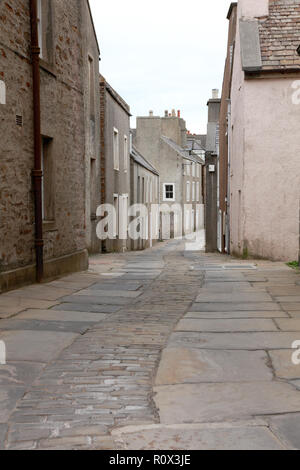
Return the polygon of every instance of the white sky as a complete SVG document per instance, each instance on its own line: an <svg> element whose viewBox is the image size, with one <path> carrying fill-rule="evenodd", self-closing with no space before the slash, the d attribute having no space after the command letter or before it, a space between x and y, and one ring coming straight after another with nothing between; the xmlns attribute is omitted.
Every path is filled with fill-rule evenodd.
<svg viewBox="0 0 300 470"><path fill-rule="evenodd" d="M165 110L180 109L182 117L187 121L187 128L192 132L206 133L207 119L207 101L210 97L213 87L221 90L226 51L228 22L226 17L230 4L230 0L127 0L104 1L100 0L90 0L101 52L100 70L107 80L131 107L133 116L146 115L153 109L155 115L163 116ZM131 126L135 126L134 118Z"/></svg>

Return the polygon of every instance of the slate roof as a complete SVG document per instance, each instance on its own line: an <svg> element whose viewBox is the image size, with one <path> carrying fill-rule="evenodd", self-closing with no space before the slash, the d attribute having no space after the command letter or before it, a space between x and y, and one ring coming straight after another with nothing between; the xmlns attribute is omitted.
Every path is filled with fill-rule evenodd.
<svg viewBox="0 0 300 470"><path fill-rule="evenodd" d="M269 5L269 16L266 18L258 18L258 25L261 50L262 66L262 70L283 69L300 69L300 57L297 53L297 49L300 44L300 0L270 0Z"/></svg>
<svg viewBox="0 0 300 470"><path fill-rule="evenodd" d="M159 176L159 174L157 170L148 162L134 146L132 146L131 154L131 158L138 164L142 166L154 174L158 176Z"/></svg>
<svg viewBox="0 0 300 470"><path fill-rule="evenodd" d="M191 155L189 149L187 148L185 149L176 144L174 141L164 136L161 136L161 140L165 142L168 145L179 155L183 158L190 161L197 163L203 163L203 159L195 155Z"/></svg>

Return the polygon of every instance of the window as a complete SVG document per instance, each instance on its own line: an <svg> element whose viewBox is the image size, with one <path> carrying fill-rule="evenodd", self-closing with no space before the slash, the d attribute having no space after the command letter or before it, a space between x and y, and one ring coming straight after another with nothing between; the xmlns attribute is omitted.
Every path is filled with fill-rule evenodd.
<svg viewBox="0 0 300 470"><path fill-rule="evenodd" d="M53 221L55 217L54 216L54 196L55 192L54 183L54 168L51 149L52 147L52 138L42 137L42 148L41 159L43 176L42 179L42 215L44 221Z"/></svg>
<svg viewBox="0 0 300 470"><path fill-rule="evenodd" d="M196 194L196 199L198 203L200 200L200 184L198 181L197 185Z"/></svg>
<svg viewBox="0 0 300 470"><path fill-rule="evenodd" d="M114 226L113 230L114 238L117 238L119 233L119 195L115 194L114 197Z"/></svg>
<svg viewBox="0 0 300 470"><path fill-rule="evenodd" d="M192 163L192 177L195 177L195 168L196 164L194 163Z"/></svg>
<svg viewBox="0 0 300 470"><path fill-rule="evenodd" d="M197 164L197 178L200 178L200 166L201 165Z"/></svg>
<svg viewBox="0 0 300 470"><path fill-rule="evenodd" d="M37 0L37 17L38 39L40 51L40 58L44 61L49 63L53 63L53 21L52 14L53 16L52 0Z"/></svg>
<svg viewBox="0 0 300 470"><path fill-rule="evenodd" d="M190 196L191 192L190 187L190 182L187 182L186 189L186 201L189 202L190 202Z"/></svg>
<svg viewBox="0 0 300 470"><path fill-rule="evenodd" d="M171 184L167 183L169 184L164 184L164 200L167 201L175 201L175 184Z"/></svg>
<svg viewBox="0 0 300 470"><path fill-rule="evenodd" d="M118 171L119 171L119 134L118 130L114 128L113 141L113 147L114 165L114 169Z"/></svg>
<svg viewBox="0 0 300 470"><path fill-rule="evenodd" d="M190 166L189 162L186 166L186 175L189 176L190 176Z"/></svg>
<svg viewBox="0 0 300 470"><path fill-rule="evenodd" d="M152 203L153 201L153 182L151 178L150 183L150 193L149 202Z"/></svg>
<svg viewBox="0 0 300 470"><path fill-rule="evenodd" d="M194 181L192 184L192 201L195 202L196 194L196 185Z"/></svg>
<svg viewBox="0 0 300 470"><path fill-rule="evenodd" d="M125 134L124 136L124 170L127 174L128 168L128 138Z"/></svg>
<svg viewBox="0 0 300 470"><path fill-rule="evenodd" d="M6 103L6 86L4 81L0 80L0 104L5 105Z"/></svg>

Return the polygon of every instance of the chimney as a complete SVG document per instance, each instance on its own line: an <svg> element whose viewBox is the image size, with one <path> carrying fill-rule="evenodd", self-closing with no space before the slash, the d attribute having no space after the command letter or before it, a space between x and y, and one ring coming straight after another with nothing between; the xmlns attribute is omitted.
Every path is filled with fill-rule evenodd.
<svg viewBox="0 0 300 470"><path fill-rule="evenodd" d="M178 118L181 118L181 112L179 109L177 113Z"/></svg>
<svg viewBox="0 0 300 470"><path fill-rule="evenodd" d="M174 108L172 111L172 117L176 117L176 112Z"/></svg>
<svg viewBox="0 0 300 470"><path fill-rule="evenodd" d="M149 117L153 117L154 114L152 110L150 110L149 113Z"/></svg>
<svg viewBox="0 0 300 470"><path fill-rule="evenodd" d="M165 118L168 118L169 117L169 113L168 110L165 110Z"/></svg>
<svg viewBox="0 0 300 470"><path fill-rule="evenodd" d="M212 92L212 99L219 99L219 90L217 89L213 89Z"/></svg>

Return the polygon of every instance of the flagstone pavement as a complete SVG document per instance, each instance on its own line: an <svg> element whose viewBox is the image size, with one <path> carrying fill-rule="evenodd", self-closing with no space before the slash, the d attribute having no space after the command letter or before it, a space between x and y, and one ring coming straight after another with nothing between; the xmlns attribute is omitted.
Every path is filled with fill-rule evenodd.
<svg viewBox="0 0 300 470"><path fill-rule="evenodd" d="M123 450L156 449L177 449L181 450L204 449L300 449L300 365L293 365L293 344L300 339L300 274L283 264L264 261L243 261L221 255L185 250L184 242L170 241L143 252L92 256L89 271L74 274L46 284L30 286L0 295L0 339L6 346L6 365L0 365L0 449L116 449Z"/></svg>

